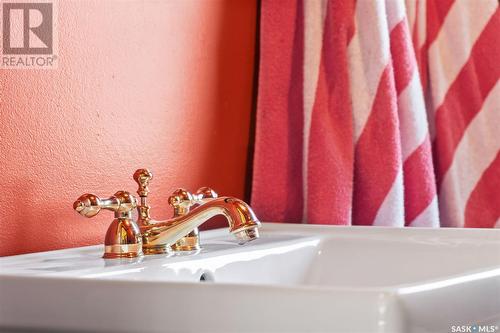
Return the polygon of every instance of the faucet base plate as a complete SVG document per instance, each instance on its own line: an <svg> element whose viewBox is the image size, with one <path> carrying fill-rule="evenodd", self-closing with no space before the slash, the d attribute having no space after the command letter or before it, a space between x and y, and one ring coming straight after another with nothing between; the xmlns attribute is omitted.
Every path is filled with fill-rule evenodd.
<svg viewBox="0 0 500 333"><path fill-rule="evenodd" d="M169 253L170 252L169 248L166 244L154 245L149 245L143 244L142 249L145 255L165 254Z"/></svg>
<svg viewBox="0 0 500 333"><path fill-rule="evenodd" d="M184 237L177 241L175 244L171 245L172 250L175 251L183 251L181 252L190 251L197 251L201 249L200 245L198 228L196 228Z"/></svg>
<svg viewBox="0 0 500 333"><path fill-rule="evenodd" d="M104 259L129 258L133 258L138 257L143 255L143 252L141 248L141 244L117 244L115 245L105 245L105 252L103 256Z"/></svg>
<svg viewBox="0 0 500 333"><path fill-rule="evenodd" d="M198 245L193 246L189 245L177 246L179 245L173 245L172 248L173 251L180 252L186 252L197 251L201 249L202 248Z"/></svg>

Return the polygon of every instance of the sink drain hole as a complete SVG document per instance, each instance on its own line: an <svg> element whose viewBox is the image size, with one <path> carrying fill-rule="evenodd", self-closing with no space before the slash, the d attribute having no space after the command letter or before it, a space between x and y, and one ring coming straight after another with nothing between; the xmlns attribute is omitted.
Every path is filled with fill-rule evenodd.
<svg viewBox="0 0 500 333"><path fill-rule="evenodd" d="M202 273L199 279L200 282L213 282L214 280L214 279L213 275L209 272L205 272L203 273Z"/></svg>

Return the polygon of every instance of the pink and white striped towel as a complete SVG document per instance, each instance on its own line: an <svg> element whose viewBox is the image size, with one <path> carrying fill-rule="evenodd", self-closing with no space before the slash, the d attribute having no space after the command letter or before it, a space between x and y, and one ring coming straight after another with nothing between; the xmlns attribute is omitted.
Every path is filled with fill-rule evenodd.
<svg viewBox="0 0 500 333"><path fill-rule="evenodd" d="M498 0L352 0L290 0L282 1L262 0L260 76L252 194L252 205L263 220L350 225L489 227L500 226L500 13Z"/></svg>

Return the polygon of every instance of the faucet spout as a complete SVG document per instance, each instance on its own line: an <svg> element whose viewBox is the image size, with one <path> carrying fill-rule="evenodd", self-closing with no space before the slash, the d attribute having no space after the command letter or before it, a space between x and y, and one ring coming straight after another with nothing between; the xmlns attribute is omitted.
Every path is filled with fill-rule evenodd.
<svg viewBox="0 0 500 333"><path fill-rule="evenodd" d="M168 220L140 226L143 243L143 250L146 254L152 252L158 252L158 248L172 245L181 238L211 218L217 215L222 215L228 220L229 230L235 236L240 244L250 241L259 237L258 230L260 223L253 211L246 203L238 199L229 197L220 197L209 201L193 209L185 215L177 216Z"/></svg>

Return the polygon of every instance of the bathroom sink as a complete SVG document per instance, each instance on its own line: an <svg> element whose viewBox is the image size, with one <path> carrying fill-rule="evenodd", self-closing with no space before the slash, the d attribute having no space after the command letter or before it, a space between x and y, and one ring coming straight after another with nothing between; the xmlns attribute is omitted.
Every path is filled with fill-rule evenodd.
<svg viewBox="0 0 500 333"><path fill-rule="evenodd" d="M241 246L223 229L201 232L203 249L197 253L147 256L135 259L101 259L103 246L94 246L0 258L0 330L48 331L171 332L407 332L449 332L460 327L496 332L500 323L500 230L460 229L398 229L378 227L338 227L263 223L259 239Z"/></svg>

